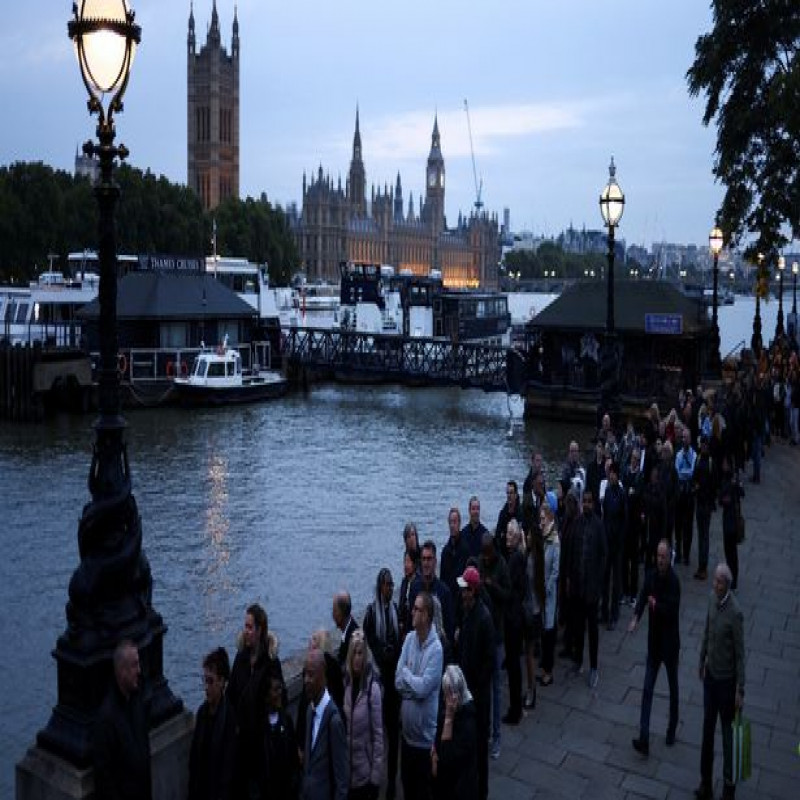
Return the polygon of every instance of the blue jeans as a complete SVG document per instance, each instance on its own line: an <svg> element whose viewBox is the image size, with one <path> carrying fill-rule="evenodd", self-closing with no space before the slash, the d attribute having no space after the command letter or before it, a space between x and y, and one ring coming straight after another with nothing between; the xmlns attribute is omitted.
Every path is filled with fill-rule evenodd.
<svg viewBox="0 0 800 800"><path fill-rule="evenodd" d="M646 666L646 671L642 699L640 722L640 739L646 742L649 741L650 718L655 684L662 661L660 657L652 659L648 656ZM669 689L669 716L667 733L674 736L678 720L679 693L678 686L678 659L675 657L663 662L666 670Z"/></svg>
<svg viewBox="0 0 800 800"><path fill-rule="evenodd" d="M501 705L501 687L502 675L501 666L503 659L503 645L498 643L495 647L495 654L494 669L492 675L492 741L499 744L500 740L501 722L500 703Z"/></svg>

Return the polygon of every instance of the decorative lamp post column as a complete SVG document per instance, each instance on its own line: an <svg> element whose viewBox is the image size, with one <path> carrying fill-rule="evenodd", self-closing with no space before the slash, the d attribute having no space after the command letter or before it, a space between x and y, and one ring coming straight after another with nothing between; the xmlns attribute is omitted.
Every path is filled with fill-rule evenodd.
<svg viewBox="0 0 800 800"><path fill-rule="evenodd" d="M793 285L793 299L792 312L795 316L797 313L796 292L797 286L797 281L798 271L800 270L800 266L796 260L792 265Z"/></svg>
<svg viewBox="0 0 800 800"><path fill-rule="evenodd" d="M759 253L757 260L757 276L755 294L756 300L755 313L753 323L753 333L751 339L751 348L756 355L760 355L763 345L761 330L760 301L761 275L762 266L764 258L763 254Z"/></svg>
<svg viewBox="0 0 800 800"><path fill-rule="evenodd" d="M800 339L798 332L797 305L796 300L797 278L800 266L796 260L792 265L793 289L793 301L791 314L789 315L787 328L791 346L795 349Z"/></svg>
<svg viewBox="0 0 800 800"><path fill-rule="evenodd" d="M783 295L783 278L785 267L785 259L782 254L778 259L779 285L778 298L779 300L778 313L775 334L775 338L780 340L784 335L784 330Z"/></svg>
<svg viewBox="0 0 800 800"><path fill-rule="evenodd" d="M113 183L114 160L129 155L123 144L115 146L114 115L123 109L122 101L141 31L126 0L83 0L73 5L74 18L67 24L89 97L88 112L98 115L97 142L87 141L82 151L99 159L100 179L94 190L99 212L99 339L100 343L99 416L94 426L96 435L88 483L92 499L84 507L78 530L80 562L70 581L66 631L59 637L54 653L58 675L58 699L48 724L37 736L38 745L83 768L91 763L91 731L97 710L113 678L112 654L120 640L131 639L139 650L144 698L150 709L150 724L155 727L181 711L183 703L171 693L162 671L162 641L166 628L152 606L152 578L149 564L143 550L141 521L133 494L120 400L116 303L117 299L117 273L114 211L120 188Z"/></svg>
<svg viewBox="0 0 800 800"><path fill-rule="evenodd" d="M615 238L615 229L622 217L625 204L625 197L616 180L616 169L612 155L609 170L609 179L599 198L600 212L608 231L606 319L605 344L601 367L601 406L597 417L601 420L604 413L610 413L613 419L617 404L617 377L619 368L617 355L614 304L615 295L614 278Z"/></svg>
<svg viewBox="0 0 800 800"><path fill-rule="evenodd" d="M720 338L718 320L718 299L719 255L723 246L723 233L718 227L714 227L709 235L709 248L713 256L713 279L712 312L711 351L710 365L714 376L718 378L720 367Z"/></svg>

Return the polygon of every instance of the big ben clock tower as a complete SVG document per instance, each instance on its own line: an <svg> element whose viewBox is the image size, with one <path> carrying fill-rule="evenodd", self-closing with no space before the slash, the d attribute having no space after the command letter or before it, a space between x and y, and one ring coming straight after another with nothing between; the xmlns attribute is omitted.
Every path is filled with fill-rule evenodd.
<svg viewBox="0 0 800 800"><path fill-rule="evenodd" d="M445 183L445 171L444 162L441 151L440 138L437 115L434 121L431 150L427 161L426 172L426 186L425 217L431 228L434 235L438 235L445 227L444 205Z"/></svg>

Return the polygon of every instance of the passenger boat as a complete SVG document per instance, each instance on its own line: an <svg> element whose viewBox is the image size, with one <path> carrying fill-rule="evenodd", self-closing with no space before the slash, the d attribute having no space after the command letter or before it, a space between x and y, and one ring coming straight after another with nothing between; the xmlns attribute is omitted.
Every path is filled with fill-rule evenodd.
<svg viewBox="0 0 800 800"><path fill-rule="evenodd" d="M179 402L184 405L203 406L212 406L247 403L271 399L281 396L286 392L287 383L281 372L255 367L251 370L243 370L241 356L237 350L229 347L226 335L224 343L215 349L203 347L195 359L191 371L187 376L174 378L173 386Z"/></svg>

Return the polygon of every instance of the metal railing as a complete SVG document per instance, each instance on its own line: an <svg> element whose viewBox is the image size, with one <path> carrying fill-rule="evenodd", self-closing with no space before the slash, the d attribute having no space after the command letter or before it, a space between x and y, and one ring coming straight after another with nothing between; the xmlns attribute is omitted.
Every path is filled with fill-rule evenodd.
<svg viewBox="0 0 800 800"><path fill-rule="evenodd" d="M455 385L464 388L479 388L489 391L506 391L506 369L507 347L477 343L455 343L444 339L407 337L316 329L289 329L281 334L281 354L291 365L326 370L338 376L424 385Z"/></svg>

